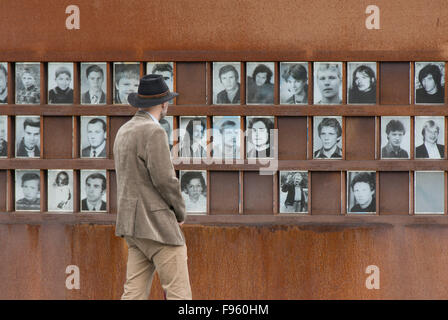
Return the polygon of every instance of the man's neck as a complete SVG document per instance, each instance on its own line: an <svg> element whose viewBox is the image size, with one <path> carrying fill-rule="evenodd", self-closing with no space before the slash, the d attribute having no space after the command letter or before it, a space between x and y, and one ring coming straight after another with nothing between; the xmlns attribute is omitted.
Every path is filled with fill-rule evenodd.
<svg viewBox="0 0 448 320"><path fill-rule="evenodd" d="M100 199L102 198L99 199L95 201L93 201L93 202L88 199L87 198L87 202L91 207L96 208L97 205L100 204L102 200Z"/></svg>
<svg viewBox="0 0 448 320"><path fill-rule="evenodd" d="M99 98L101 94L101 90L99 88L97 89L91 89L93 88L89 89L89 93L91 97L92 96L97 95L98 97Z"/></svg>
<svg viewBox="0 0 448 320"><path fill-rule="evenodd" d="M326 157L330 158L334 153L336 151L337 145L334 145L331 149L327 150L325 148L323 149L323 153Z"/></svg>
<svg viewBox="0 0 448 320"><path fill-rule="evenodd" d="M330 98L325 98L325 96L322 100L323 103L333 104L334 103L339 103L340 100L338 95L336 95Z"/></svg>

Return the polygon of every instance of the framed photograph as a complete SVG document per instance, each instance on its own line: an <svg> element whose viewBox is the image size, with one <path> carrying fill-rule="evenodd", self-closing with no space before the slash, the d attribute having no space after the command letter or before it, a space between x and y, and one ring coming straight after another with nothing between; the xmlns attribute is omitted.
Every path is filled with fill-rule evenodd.
<svg viewBox="0 0 448 320"><path fill-rule="evenodd" d="M247 104L273 104L274 102L275 68L275 62L246 62L246 74L247 78L246 85L246 100Z"/></svg>
<svg viewBox="0 0 448 320"><path fill-rule="evenodd" d="M8 149L7 151L8 143L8 121L7 116L0 116L0 158L6 158L8 155Z"/></svg>
<svg viewBox="0 0 448 320"><path fill-rule="evenodd" d="M280 104L308 104L308 62L280 62Z"/></svg>
<svg viewBox="0 0 448 320"><path fill-rule="evenodd" d="M280 171L280 186L279 199L280 213L308 213L308 201L309 197L308 188L308 171Z"/></svg>
<svg viewBox="0 0 448 320"><path fill-rule="evenodd" d="M444 206L445 184L444 171L415 171L414 174L415 193L414 197L415 201L414 214L444 214Z"/></svg>
<svg viewBox="0 0 448 320"><path fill-rule="evenodd" d="M73 212L73 199L74 195L73 190L73 170L48 170L48 180L47 184L48 188L48 211L57 212Z"/></svg>
<svg viewBox="0 0 448 320"><path fill-rule="evenodd" d="M376 213L376 171L347 171L347 213Z"/></svg>
<svg viewBox="0 0 448 320"><path fill-rule="evenodd" d="M81 72L80 76L81 82L81 104L85 105L106 104L107 86L107 64L104 62L100 62L94 63L88 62L90 63L81 63Z"/></svg>
<svg viewBox="0 0 448 320"><path fill-rule="evenodd" d="M206 132L207 128L207 121L206 116L181 116L180 119L179 141L180 145L179 156L181 157L198 158L207 158L207 136Z"/></svg>
<svg viewBox="0 0 448 320"><path fill-rule="evenodd" d="M73 104L73 63L53 63L49 62L48 65L48 104Z"/></svg>
<svg viewBox="0 0 448 320"><path fill-rule="evenodd" d="M350 104L376 104L377 86L377 66L376 62L347 62L347 88L348 86L347 103Z"/></svg>
<svg viewBox="0 0 448 320"><path fill-rule="evenodd" d="M40 211L40 170L36 170L15 170L15 211L32 211L36 212Z"/></svg>
<svg viewBox="0 0 448 320"><path fill-rule="evenodd" d="M81 212L106 212L107 210L106 187L107 189L106 170L81 170L81 178L80 182L81 188Z"/></svg>
<svg viewBox="0 0 448 320"><path fill-rule="evenodd" d="M223 158L240 159L241 155L240 153L241 135L240 125L241 121L240 116L213 116L213 128L212 132L213 140L213 145L212 156L215 158Z"/></svg>
<svg viewBox="0 0 448 320"><path fill-rule="evenodd" d="M81 158L106 158L107 127L107 116L81 116Z"/></svg>
<svg viewBox="0 0 448 320"><path fill-rule="evenodd" d="M40 63L28 62L24 62L22 63L16 63L16 72L15 76L16 80L16 89L15 104L40 104Z"/></svg>
<svg viewBox="0 0 448 320"><path fill-rule="evenodd" d="M247 130L246 141L246 155L247 159L269 158L273 158L274 152L274 116L246 116L246 126Z"/></svg>
<svg viewBox="0 0 448 320"><path fill-rule="evenodd" d="M241 95L240 90L240 86L241 64L238 62L213 62L213 104L228 104L239 105Z"/></svg>
<svg viewBox="0 0 448 320"><path fill-rule="evenodd" d="M415 80L414 78L415 86L415 104L444 104L445 96L445 62L415 62Z"/></svg>
<svg viewBox="0 0 448 320"><path fill-rule="evenodd" d="M343 152L342 147L342 116L313 116L313 159L342 159Z"/></svg>
<svg viewBox="0 0 448 320"><path fill-rule="evenodd" d="M335 104L342 104L342 62L314 62L314 104L326 105Z"/></svg>
<svg viewBox="0 0 448 320"><path fill-rule="evenodd" d="M174 63L172 62L147 62L146 67L146 74L157 74L162 75L171 92L175 91L174 90Z"/></svg>
<svg viewBox="0 0 448 320"><path fill-rule="evenodd" d="M206 170L180 170L180 182L182 194L186 207L186 213L193 213L206 214L207 208L207 175Z"/></svg>
<svg viewBox="0 0 448 320"><path fill-rule="evenodd" d="M15 156L18 158L40 158L40 145L41 123L40 116L16 116L16 145Z"/></svg>
<svg viewBox="0 0 448 320"><path fill-rule="evenodd" d="M443 116L415 116L415 135L414 133L415 140L414 147L415 145L415 159L445 159L445 120Z"/></svg>
<svg viewBox="0 0 448 320"><path fill-rule="evenodd" d="M173 116L165 116L163 119L159 120L160 125L162 126L166 133L168 138L169 145L170 151L172 151L173 145Z"/></svg>
<svg viewBox="0 0 448 320"><path fill-rule="evenodd" d="M139 82L140 78L140 64L135 62L114 62L114 104L129 105L128 98L128 94L138 91Z"/></svg>
<svg viewBox="0 0 448 320"><path fill-rule="evenodd" d="M4 62L0 62L0 104L7 104L8 102L8 63Z"/></svg>
<svg viewBox="0 0 448 320"><path fill-rule="evenodd" d="M410 116L382 116L381 119L381 159L409 159L410 147Z"/></svg>

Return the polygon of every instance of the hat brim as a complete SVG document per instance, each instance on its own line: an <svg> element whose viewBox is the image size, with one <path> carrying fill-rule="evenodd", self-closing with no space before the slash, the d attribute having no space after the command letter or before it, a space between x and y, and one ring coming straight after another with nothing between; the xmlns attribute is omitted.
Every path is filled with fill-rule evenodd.
<svg viewBox="0 0 448 320"><path fill-rule="evenodd" d="M151 99L153 98L142 98L138 96L138 93L130 93L128 96L128 101L131 106L138 108L142 108L149 107L161 104L165 102L173 99L179 95L178 93L174 92L170 92L169 94L163 97L159 98Z"/></svg>

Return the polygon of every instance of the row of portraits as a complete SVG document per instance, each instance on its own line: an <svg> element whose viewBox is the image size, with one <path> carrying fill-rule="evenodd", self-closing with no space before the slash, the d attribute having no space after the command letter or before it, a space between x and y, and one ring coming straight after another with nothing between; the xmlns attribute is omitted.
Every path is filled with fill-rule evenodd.
<svg viewBox="0 0 448 320"><path fill-rule="evenodd" d="M377 104L377 62L347 62L347 104ZM445 95L445 62L415 62L415 104L443 104ZM342 104L342 76L343 62L314 62L313 91L314 104ZM308 62L280 62L280 104L308 104L308 86L310 80ZM246 62L246 104L274 104L275 62ZM213 62L213 104L222 104L239 105L241 98L240 86L241 80L241 64L237 62ZM81 85L80 96L81 104L106 104L107 85L106 81L107 63L81 63L80 73ZM73 104L73 63L48 63L48 104ZM40 63L16 63L16 104L40 104ZM115 62L114 67L113 104L128 104L128 93L137 92L140 76L140 63L121 63ZM148 63L146 65L146 73L161 74L172 92L174 85L174 62ZM0 63L0 103L7 103L8 89L8 63Z"/></svg>
<svg viewBox="0 0 448 320"><path fill-rule="evenodd" d="M242 138L246 138L246 159L275 158L275 133L273 116L246 116L246 133L241 130L241 116L213 116L213 126L211 130L212 144L212 158L231 159L241 159ZM445 116L415 116L414 132L415 159L445 159ZM342 159L343 152L342 116L313 116L313 159ZM410 136L411 121L409 116L381 116L381 159L410 159L411 140ZM194 158L207 158L207 123L206 116L180 116L178 153L179 157ZM80 154L81 158L106 158L107 116L81 116L81 133ZM15 131L16 142L15 156L19 158L40 158L41 128L41 121L40 116L16 116ZM0 116L0 157L6 157L8 144L7 123L7 116ZM170 149L173 153L173 116L168 116L160 120L160 124L166 132Z"/></svg>
<svg viewBox="0 0 448 320"><path fill-rule="evenodd" d="M445 180L443 171L416 171L414 180L415 204L415 213L425 213L444 214L444 209ZM347 171L347 213L377 213L376 202L376 171ZM308 171L280 171L279 196L279 213L307 213L309 196ZM81 187L80 208L82 212L107 212L106 189L107 185L106 170L80 170ZM186 206L186 213L207 213L207 174L205 170L180 171L179 177L182 195ZM48 170L48 212L73 212L73 170ZM40 180L40 170L15 170L15 211L40 211Z"/></svg>

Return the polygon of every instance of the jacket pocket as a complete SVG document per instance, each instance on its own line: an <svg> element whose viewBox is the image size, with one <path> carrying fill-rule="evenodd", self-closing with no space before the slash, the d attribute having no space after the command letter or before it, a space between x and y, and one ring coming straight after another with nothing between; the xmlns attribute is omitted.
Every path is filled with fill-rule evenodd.
<svg viewBox="0 0 448 320"><path fill-rule="evenodd" d="M133 235L135 227L135 220L137 211L138 199L134 198L124 198L126 199L121 199L118 208L117 229L124 233L122 234L129 235Z"/></svg>

